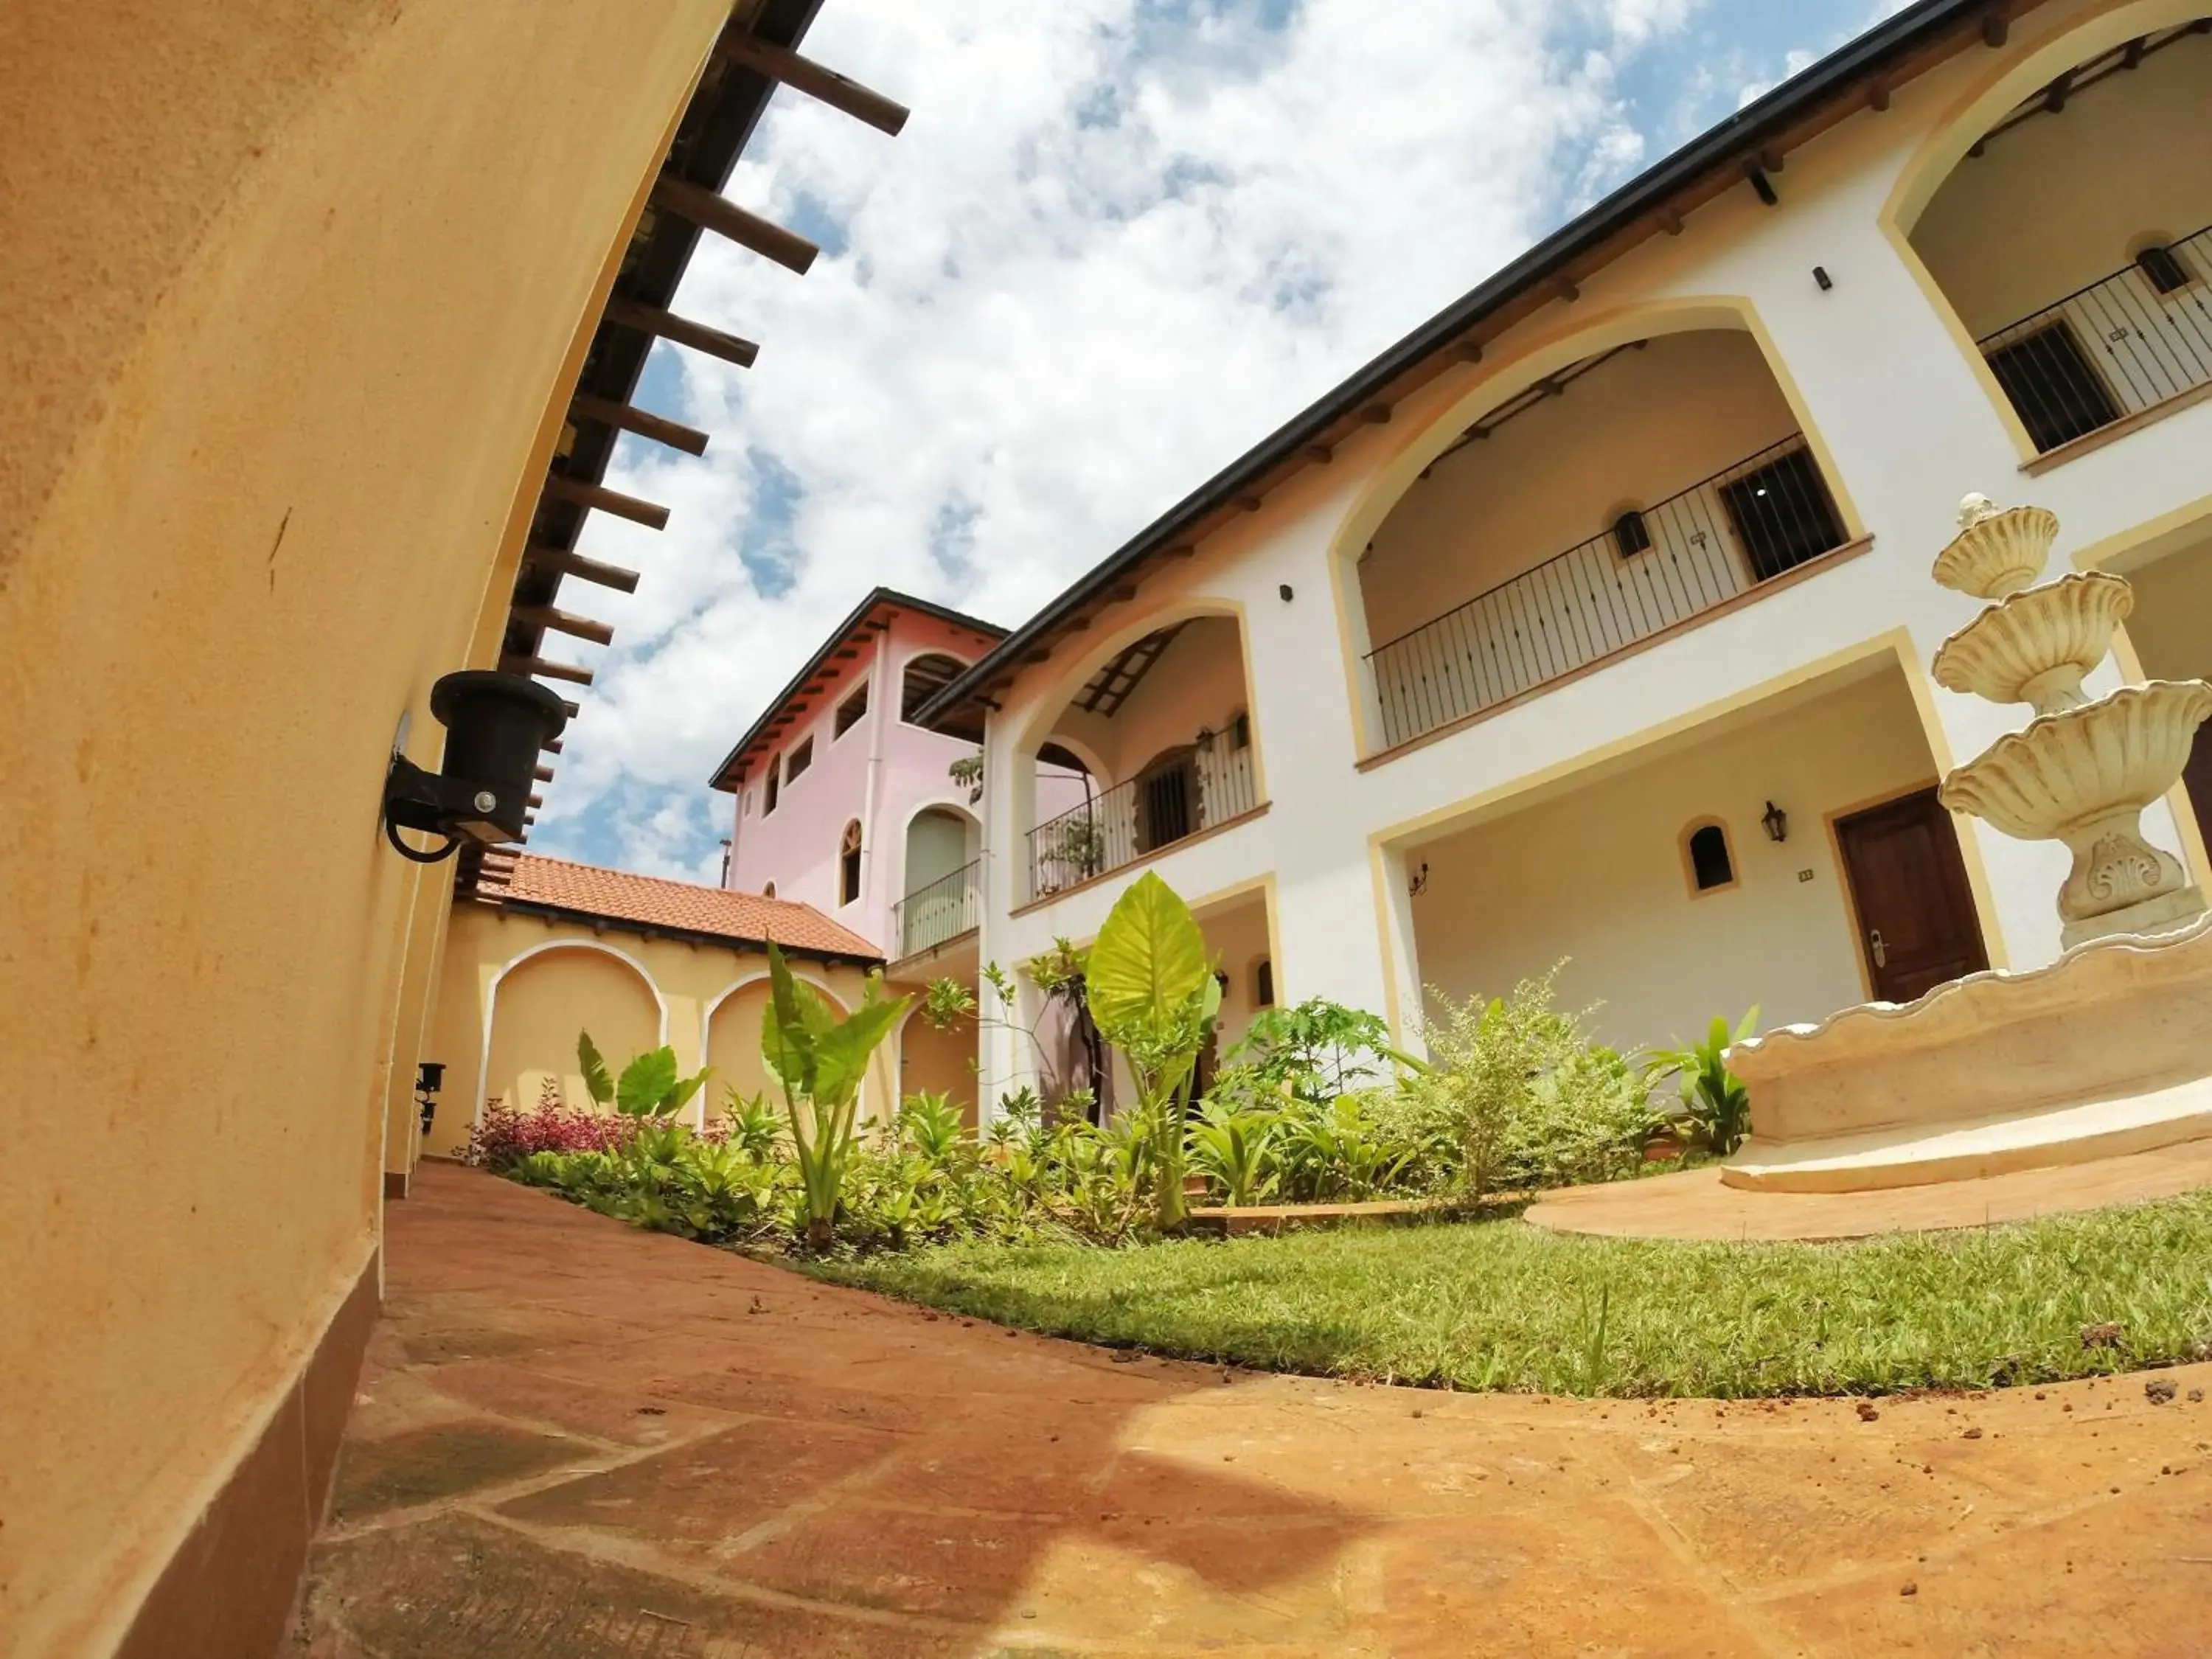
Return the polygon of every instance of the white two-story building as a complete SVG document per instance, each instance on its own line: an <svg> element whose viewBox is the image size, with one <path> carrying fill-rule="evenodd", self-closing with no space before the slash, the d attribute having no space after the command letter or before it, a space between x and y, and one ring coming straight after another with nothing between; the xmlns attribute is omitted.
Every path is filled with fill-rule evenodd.
<svg viewBox="0 0 2212 1659"><path fill-rule="evenodd" d="M1428 996L1495 994L1565 957L1560 994L1624 1048L1667 1039L1759 1003L1765 1024L1813 1018L1872 995L1903 1000L1983 965L2032 967L2057 955L2063 848L2010 841L1936 804L1937 778L2026 716L1936 686L1929 659L1978 606L1929 578L1964 492L2051 507L2063 522L2059 558L2130 575L2138 612L2089 687L2212 672L2212 22L2179 0L1923 0L1742 111L1535 247L1200 488L949 684L921 718L985 746L979 953L1007 964L1096 928L1130 878L1154 868L1194 903L1228 975L1231 1029L1262 1003L1322 995L1382 1012L1413 1042ZM2201 743L2187 787L2146 814L2146 832L2210 881L2201 813L2212 806L2212 751ZM1039 756L1079 757L1096 791L1072 811L1040 806ZM984 1033L986 1087L1018 1081L1028 1062L1011 1033Z"/></svg>

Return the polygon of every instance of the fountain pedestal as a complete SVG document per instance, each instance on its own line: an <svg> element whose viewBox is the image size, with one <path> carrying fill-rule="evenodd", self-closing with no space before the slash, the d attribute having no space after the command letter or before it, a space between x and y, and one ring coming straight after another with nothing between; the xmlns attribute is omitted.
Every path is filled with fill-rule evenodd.
<svg viewBox="0 0 2212 1659"><path fill-rule="evenodd" d="M2212 1137L2212 918L2179 860L2142 836L2140 814L2179 781L2197 727L2212 716L2212 684L2196 680L2129 685L2093 701L2081 689L2134 605L2128 583L2108 574L2069 574L2038 586L2058 524L2044 508L1999 509L1975 495L1961 503L1960 532L1935 562L1939 583L1995 602L1937 651L1933 673L1947 689L2033 708L2034 718L1942 781L1942 802L2020 840L2060 840L2074 857L2057 897L2065 956L2031 974L1984 973L1944 986L1909 1005L1862 1004L1814 1026L1790 1026L1735 1046L1728 1061L1749 1090L1752 1137L1721 1172L1729 1185L1783 1190L1852 1190L1966 1178Z"/></svg>

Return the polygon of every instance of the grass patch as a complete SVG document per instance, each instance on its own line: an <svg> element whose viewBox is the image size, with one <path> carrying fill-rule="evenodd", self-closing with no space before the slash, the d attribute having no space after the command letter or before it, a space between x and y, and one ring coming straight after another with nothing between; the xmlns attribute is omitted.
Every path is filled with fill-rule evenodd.
<svg viewBox="0 0 2212 1659"><path fill-rule="evenodd" d="M814 1276L1030 1330L1176 1356L1279 1370L1468 1389L1638 1396L1877 1394L1924 1388L1968 1389L2107 1374L2199 1357L2212 1337L2212 1192L2143 1205L1993 1227L1819 1244L1724 1243L1613 1239L1550 1233L1513 1218L1162 1243L1121 1249L965 1244L806 1265ZM2120 1325L2112 1346L2084 1346L2085 1326Z"/></svg>

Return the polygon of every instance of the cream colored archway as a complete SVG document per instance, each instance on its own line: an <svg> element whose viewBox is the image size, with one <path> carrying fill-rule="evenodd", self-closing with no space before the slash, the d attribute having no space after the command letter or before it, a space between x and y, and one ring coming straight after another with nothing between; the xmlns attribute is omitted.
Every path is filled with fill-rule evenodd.
<svg viewBox="0 0 2212 1659"><path fill-rule="evenodd" d="M595 1018L600 1022L593 1036L613 1065L620 1066L634 1048L665 1044L668 1040L668 1011L665 999L642 963L624 951L597 941L551 939L520 951L498 969L487 988L472 1121L479 1127L499 1054L501 997L508 980L530 965L562 955L616 964L624 972L623 979L562 988L564 996L540 1016L541 1023L575 1020L557 1053L573 1058L575 1030L590 1029ZM612 1007L595 1000L616 982L642 988L652 1006L650 1043L641 1042ZM553 1030L549 1024L544 1030L515 1033L516 1037L552 1054ZM563 1073L563 1097L569 1097L568 1073ZM575 1095L583 1093L580 1076L575 1076ZM530 1103L516 1101L512 1103L526 1109ZM510 1018L514 1007L509 997Z"/></svg>

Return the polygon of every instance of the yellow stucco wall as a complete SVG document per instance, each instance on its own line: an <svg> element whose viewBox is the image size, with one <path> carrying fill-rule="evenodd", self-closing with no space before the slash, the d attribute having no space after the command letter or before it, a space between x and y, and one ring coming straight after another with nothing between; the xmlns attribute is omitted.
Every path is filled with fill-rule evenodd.
<svg viewBox="0 0 2212 1659"><path fill-rule="evenodd" d="M1420 848L1409 861L1429 866L1426 884L1412 906L1421 981L1454 1000L1501 994L1566 957L1557 984L1558 1006L1576 1010L1600 1001L1591 1029L1623 1050L1699 1035L1716 1013L1734 1020L1757 1002L1763 1027L1821 1018L1867 995L1843 872L1823 820L1933 782L1936 771L1901 672L1893 667L1810 701L1765 708L1725 731L1699 734L1549 799ZM1680 840L1687 827L1713 820L1724 824L1738 880L1729 889L1692 896ZM1788 811L1788 841L1778 846L1765 837L1759 819L1768 799ZM1424 988L1423 1013L1437 1013Z"/></svg>
<svg viewBox="0 0 2212 1659"><path fill-rule="evenodd" d="M403 950L416 878L377 838L377 801L396 725L411 709L413 754L436 758L427 687L464 661L501 605L586 324L726 0L480 0L464 7L410 0L86 0L0 9L0 150L9 157L0 219L0 698L8 811L0 817L0 1052L28 1085L6 1092L12 1203L1 1221L0 1651L20 1656L104 1652L290 1385L377 1239L386 1096L403 1030Z"/></svg>
<svg viewBox="0 0 2212 1659"><path fill-rule="evenodd" d="M2143 239L2183 237L2212 224L2212 36L2187 36L2146 59L2140 67L2094 83L2071 99L2062 114L2031 119L1991 140L1984 155L1963 160L1938 189L1911 231L1911 240L1969 332L1977 337L2003 326L2125 266Z"/></svg>
<svg viewBox="0 0 2212 1659"><path fill-rule="evenodd" d="M448 1067L426 1153L458 1156L483 1099L499 1096L526 1109L535 1107L544 1077L560 1082L566 1103L582 1109L590 1103L574 1060L577 1032L587 1029L613 1069L665 1037L686 1075L705 1064L715 1071L699 1099L708 1120L722 1111L729 1087L782 1101L768 1080L759 1054L760 1022L767 998L765 954L751 945L694 943L512 913L471 902L455 906L447 930L445 965L427 1058ZM866 993L862 969L799 959L793 971L849 1008ZM864 1115L879 1115L891 1098L895 1072L888 1043L874 1061L861 1099Z"/></svg>

